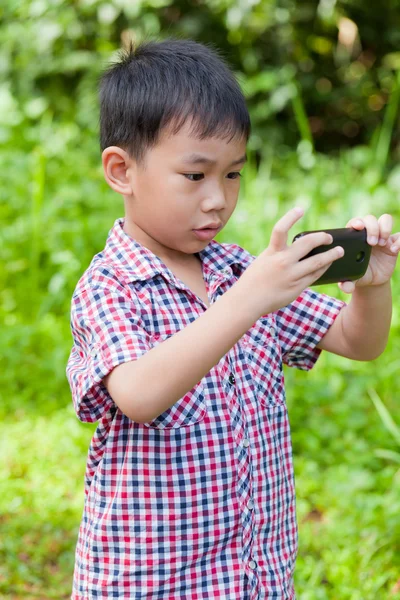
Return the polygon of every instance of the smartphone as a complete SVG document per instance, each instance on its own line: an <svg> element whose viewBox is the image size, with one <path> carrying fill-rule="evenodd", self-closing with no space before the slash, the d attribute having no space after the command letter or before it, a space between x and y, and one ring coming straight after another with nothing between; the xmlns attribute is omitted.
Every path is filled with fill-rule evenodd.
<svg viewBox="0 0 400 600"><path fill-rule="evenodd" d="M366 229L358 230L351 228L334 229L307 231L302 232L294 237L293 242L303 236L312 233L323 231L330 234L333 239L333 243L320 246L314 249L301 260L326 251L337 246L343 247L344 251L344 256L334 261L324 274L311 285L317 285L341 282L346 281L353 281L361 278L365 273L368 267L371 251L371 247L367 242L367 233Z"/></svg>

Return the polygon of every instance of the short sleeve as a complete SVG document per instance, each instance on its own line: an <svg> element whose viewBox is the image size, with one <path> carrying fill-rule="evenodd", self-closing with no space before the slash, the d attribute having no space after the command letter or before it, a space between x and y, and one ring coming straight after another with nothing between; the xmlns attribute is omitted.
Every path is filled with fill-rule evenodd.
<svg viewBox="0 0 400 600"><path fill-rule="evenodd" d="M282 352L282 359L284 364L304 370L311 370L322 351L316 347L322 339L335 320L345 303L329 296L314 291L307 288L294 302L275 312Z"/></svg>
<svg viewBox="0 0 400 600"><path fill-rule="evenodd" d="M72 299L71 316L71 328L73 339L73 345L67 365L67 376L71 389L75 411L80 420L86 422L96 422L115 404L101 380L117 365L137 359L150 349L149 336L143 327L139 303L134 300L129 291L120 286L110 284L99 287L85 286L76 290Z"/></svg>

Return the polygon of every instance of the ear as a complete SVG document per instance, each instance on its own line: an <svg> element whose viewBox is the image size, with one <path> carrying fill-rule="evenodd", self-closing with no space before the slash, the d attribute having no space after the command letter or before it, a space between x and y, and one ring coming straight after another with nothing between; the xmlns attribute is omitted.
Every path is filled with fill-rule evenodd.
<svg viewBox="0 0 400 600"><path fill-rule="evenodd" d="M133 192L132 185L128 176L128 172L132 165L132 160L127 153L122 148L115 146L111 146L104 149L102 153L102 160L104 175L109 186L115 191L125 196L132 196Z"/></svg>

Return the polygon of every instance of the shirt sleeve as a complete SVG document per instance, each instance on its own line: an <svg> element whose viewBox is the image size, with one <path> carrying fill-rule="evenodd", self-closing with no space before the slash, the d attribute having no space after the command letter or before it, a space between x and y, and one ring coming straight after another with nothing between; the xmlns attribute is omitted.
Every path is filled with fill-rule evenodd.
<svg viewBox="0 0 400 600"><path fill-rule="evenodd" d="M150 349L150 338L143 326L139 304L131 295L129 290L111 281L100 286L87 285L81 288L77 287L72 299L71 316L71 328L73 339L73 345L67 365L67 377L71 388L74 407L78 418L84 422L96 422L115 404L101 380L117 365L137 359Z"/></svg>
<svg viewBox="0 0 400 600"><path fill-rule="evenodd" d="M341 310L347 303L317 292L307 288L294 302L275 312L282 353L282 359L284 364L304 370L310 370L314 365L322 351L316 347L333 323Z"/></svg>

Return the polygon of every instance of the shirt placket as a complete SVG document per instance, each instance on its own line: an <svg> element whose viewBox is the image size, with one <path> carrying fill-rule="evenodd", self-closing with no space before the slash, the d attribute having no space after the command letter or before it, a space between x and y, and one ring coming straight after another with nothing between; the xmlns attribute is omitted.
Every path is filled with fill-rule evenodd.
<svg viewBox="0 0 400 600"><path fill-rule="evenodd" d="M237 443L236 450L238 466L238 496L241 513L241 519L243 530L242 565L247 576L246 583L250 579L251 599L256 600L258 596L257 564L252 555L255 539L256 524L255 517L255 501L253 497L253 483L252 446L251 433L248 428L248 423L246 419L246 409L243 396L240 392L240 369L234 367L239 364L240 358L239 344L236 344L225 357L228 374L225 384L225 390L230 407L233 432ZM211 276L210 285L210 295L212 304L223 295L224 283L232 278L232 267L227 267L220 271L215 279ZM223 275L223 281L220 280Z"/></svg>
<svg viewBox="0 0 400 600"><path fill-rule="evenodd" d="M249 587L248 596L252 600L259 598L259 588L257 563L253 556L257 528L256 519L256 502L253 495L254 487L254 479L252 454L255 445L251 429L248 427L249 423L246 417L246 409L243 395L240 389L241 361L238 343L225 357L225 366L227 370L225 389L227 400L229 404L233 433L237 444L236 448L238 483L238 497L240 509L240 515L242 526L242 561L243 569L246 575L246 582Z"/></svg>

